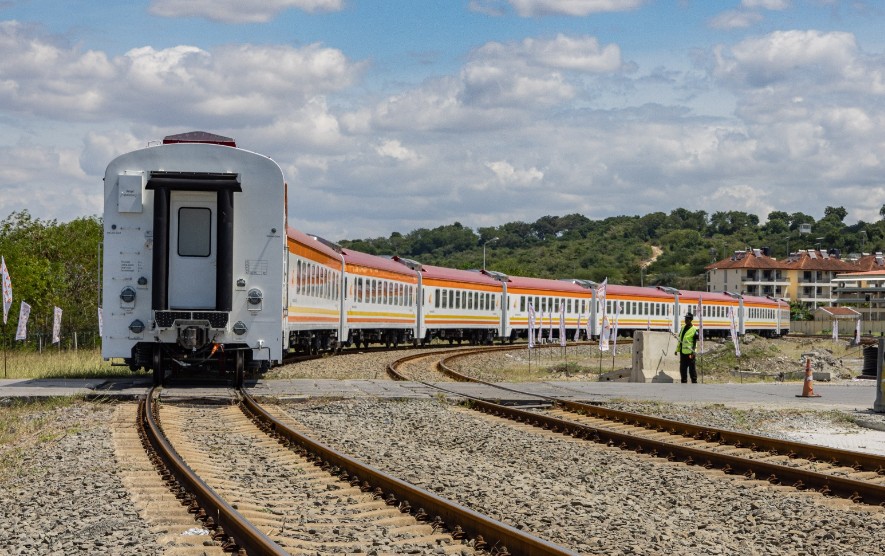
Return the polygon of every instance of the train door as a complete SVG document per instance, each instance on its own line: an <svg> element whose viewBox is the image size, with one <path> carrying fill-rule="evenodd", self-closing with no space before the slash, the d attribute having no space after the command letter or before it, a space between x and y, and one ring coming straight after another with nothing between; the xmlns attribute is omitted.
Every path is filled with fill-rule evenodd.
<svg viewBox="0 0 885 556"><path fill-rule="evenodd" d="M170 309L201 309L214 310L216 305L217 239L216 235L217 199L216 192L172 191L170 199L169 224L169 233L168 300Z"/></svg>

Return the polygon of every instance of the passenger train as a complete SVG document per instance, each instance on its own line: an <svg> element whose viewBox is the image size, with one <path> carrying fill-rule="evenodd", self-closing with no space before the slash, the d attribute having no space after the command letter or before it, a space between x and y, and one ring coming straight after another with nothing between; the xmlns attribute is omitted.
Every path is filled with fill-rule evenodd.
<svg viewBox="0 0 885 556"><path fill-rule="evenodd" d="M559 337L560 314L569 338L591 338L602 333L603 322L616 320L622 334L641 329L677 332L684 314L696 311L700 299L705 335L726 333L735 321L739 330L771 335L787 332L790 307L768 298L645 287L606 285L604 306L600 284L579 280L553 280L444 268L398 257L382 257L351 250L289 227L287 217L288 188L280 167L268 157L238 148L232 139L200 131L166 137L162 143L121 155L109 163L105 176L102 355L106 360L120 359L133 370L152 370L155 383L161 384L166 370L212 367L233 375L239 386L247 369L265 369L280 362L288 351L315 352L351 346L425 344L434 339L452 342L490 343L528 337L531 311L547 338Z"/></svg>

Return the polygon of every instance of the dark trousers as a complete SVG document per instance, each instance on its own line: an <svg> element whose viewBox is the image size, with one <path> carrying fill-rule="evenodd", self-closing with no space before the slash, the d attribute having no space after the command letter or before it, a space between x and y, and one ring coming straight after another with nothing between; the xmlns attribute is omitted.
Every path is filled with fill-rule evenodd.
<svg viewBox="0 0 885 556"><path fill-rule="evenodd" d="M692 383L697 383L696 358L690 354L680 353L680 374L682 383L686 383L689 375Z"/></svg>

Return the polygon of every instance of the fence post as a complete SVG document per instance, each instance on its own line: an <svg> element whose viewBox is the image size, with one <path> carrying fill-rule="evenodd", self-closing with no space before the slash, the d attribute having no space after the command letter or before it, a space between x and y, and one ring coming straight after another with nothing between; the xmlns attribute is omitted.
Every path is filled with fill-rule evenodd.
<svg viewBox="0 0 885 556"><path fill-rule="evenodd" d="M883 396L883 353L885 353L885 338L880 337L878 341L878 350L876 368L877 383L876 398L873 409L877 412L885 412L885 396Z"/></svg>

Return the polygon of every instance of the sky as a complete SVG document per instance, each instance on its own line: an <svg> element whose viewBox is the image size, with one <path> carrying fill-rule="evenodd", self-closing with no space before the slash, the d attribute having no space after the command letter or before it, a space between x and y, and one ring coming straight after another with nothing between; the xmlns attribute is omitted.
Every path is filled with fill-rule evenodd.
<svg viewBox="0 0 885 556"><path fill-rule="evenodd" d="M177 133L198 130L234 137L239 147L269 156L281 166L289 184L289 225L334 240L380 237L459 222L473 229L578 212L592 219L677 209L750 212L765 220L771 210L806 213L820 219L828 205L847 209L846 223L878 220L885 194L885 4L876 0L285 0L0 0L0 219L23 209L39 219L64 221L103 213L103 171L114 157Z"/></svg>

